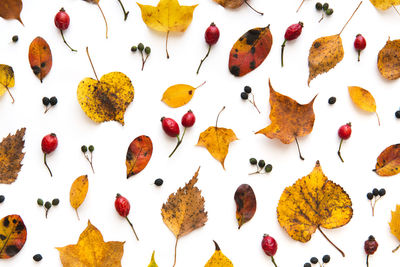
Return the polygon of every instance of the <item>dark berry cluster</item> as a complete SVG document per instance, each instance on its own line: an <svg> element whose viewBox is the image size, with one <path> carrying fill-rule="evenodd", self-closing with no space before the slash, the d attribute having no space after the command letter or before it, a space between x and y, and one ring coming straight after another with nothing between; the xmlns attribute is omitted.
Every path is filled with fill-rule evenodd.
<svg viewBox="0 0 400 267"><path fill-rule="evenodd" d="M249 162L250 162L251 165L255 165L257 167L257 171L252 173L250 173L250 175L255 174L261 174L270 173L272 170L272 165L270 164L266 164L264 160L262 159L258 161L254 158L250 158ZM264 171L264 172L261 171L265 170Z"/></svg>
<svg viewBox="0 0 400 267"><path fill-rule="evenodd" d="M243 92L241 92L241 96L240 94L242 100L247 100L256 108L259 113L260 113L260 111L256 105L255 102L254 98L254 94L252 93L252 89L251 87L246 85L244 88ZM253 96L252 97L252 100L249 99L249 95Z"/></svg>
<svg viewBox="0 0 400 267"><path fill-rule="evenodd" d="M44 113L48 113L46 112L52 107L56 105L57 105L58 101L58 99L54 96L50 98L46 97L44 97L42 98L42 102L43 104L46 108L44 112Z"/></svg>
<svg viewBox="0 0 400 267"><path fill-rule="evenodd" d="M84 146L81 146L81 150L84 156L88 162L89 162L92 169L93 173L95 173L93 165L93 155L94 147L95 146L91 145L90 144L88 148L86 145L82 145ZM87 154L88 150L90 154L90 159L89 156Z"/></svg>
<svg viewBox="0 0 400 267"><path fill-rule="evenodd" d="M310 260L310 262L306 262L304 265L304 267L309 267L313 266L310 264L315 264L319 263L319 261L317 257L312 257ZM329 263L331 258L330 255L324 255L322 258L322 265L320 262L320 266L323 267L325 266L325 264Z"/></svg>
<svg viewBox="0 0 400 267"><path fill-rule="evenodd" d="M372 191L372 192L367 193L367 198L370 202L372 211L372 215L374 216L374 209L377 201L381 198L386 194L386 190L383 188L382 187L379 191L377 188L374 188Z"/></svg>
<svg viewBox="0 0 400 267"><path fill-rule="evenodd" d="M151 48L148 46L145 47L143 43L140 43L136 46L132 46L131 49L132 52L136 52L138 49L141 55L142 61L142 69L141 69L143 72L144 66L151 52ZM144 57L143 52L143 50L146 55L146 57Z"/></svg>
<svg viewBox="0 0 400 267"><path fill-rule="evenodd" d="M315 6L316 10L321 11L321 10L328 16L332 15L334 11L332 8L330 8L328 3L325 3L323 4L319 2L317 2ZM322 14L322 16L320 20L319 19L319 23L324 18L324 14Z"/></svg>
<svg viewBox="0 0 400 267"><path fill-rule="evenodd" d="M40 207L41 206L45 208L45 216L47 219L48 212L52 206L58 206L59 202L60 202L58 198L53 199L52 202L48 201L45 202L40 198L37 199L37 203Z"/></svg>

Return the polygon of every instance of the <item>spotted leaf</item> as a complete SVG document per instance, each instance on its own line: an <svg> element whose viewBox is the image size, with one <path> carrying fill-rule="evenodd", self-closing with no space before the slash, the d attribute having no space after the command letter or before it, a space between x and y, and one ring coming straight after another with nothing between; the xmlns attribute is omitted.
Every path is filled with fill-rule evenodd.
<svg viewBox="0 0 400 267"><path fill-rule="evenodd" d="M41 37L36 37L31 43L29 49L29 60L31 68L33 72L39 79L42 83L44 77L50 72L52 65L52 55L51 50L47 42Z"/></svg>
<svg viewBox="0 0 400 267"><path fill-rule="evenodd" d="M380 74L386 79L390 80L394 80L400 78L400 40L395 40L391 41L390 38L386 43L384 47L379 51L377 64Z"/></svg>
<svg viewBox="0 0 400 267"><path fill-rule="evenodd" d="M147 165L152 155L153 149L153 145L149 136L141 135L133 140L129 146L127 151L126 158L127 178L137 174L143 170Z"/></svg>
<svg viewBox="0 0 400 267"><path fill-rule="evenodd" d="M8 215L0 220L0 259L7 259L12 257L19 253L19 252L23 247L26 241L27 231L24 223L22 219L19 215Z"/></svg>
<svg viewBox="0 0 400 267"><path fill-rule="evenodd" d="M400 171L400 144L396 144L388 147L378 156L376 165L374 171L380 176L392 176L398 174Z"/></svg>

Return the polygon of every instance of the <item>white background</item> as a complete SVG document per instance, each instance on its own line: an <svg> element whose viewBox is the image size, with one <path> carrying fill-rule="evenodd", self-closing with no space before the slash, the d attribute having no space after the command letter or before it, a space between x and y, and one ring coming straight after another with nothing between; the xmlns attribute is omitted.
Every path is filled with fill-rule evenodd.
<svg viewBox="0 0 400 267"><path fill-rule="evenodd" d="M152 31L142 21L139 8L133 0L122 0L130 13L126 23L117 0L104 0L100 2L109 23L109 40L105 39L104 21L97 7L84 1L25 0L21 15L25 28L17 21L0 20L0 63L11 65L15 70L16 86L11 89L16 101L13 105L7 93L0 98L0 136L4 137L22 127L26 127L24 164L16 182L11 185L0 185L0 193L6 195L6 201L0 205L0 218L10 214L21 214L28 231L27 242L19 254L10 260L1 260L1 266L61 266L57 247L76 243L80 234L86 227L88 218L103 233L105 241L126 241L122 266L147 266L154 249L159 266L172 266L174 236L161 220L161 207L171 193L190 179L200 165L198 188L202 190L209 219L205 226L180 239L176 266L204 266L214 250L213 239L237 267L273 265L261 249L260 244L264 232L274 236L279 245L275 258L279 266L302 266L312 256L332 255L330 266L365 266L364 242L372 233L379 243L378 251L370 259L370 266L395 266L400 256L390 251L400 243L389 231L390 212L400 200L398 189L400 185L399 175L383 179L372 172L378 155L385 147L399 142L399 122L393 115L400 105L399 81L387 81L380 76L376 64L378 51L384 46L389 36L393 39L400 38L398 29L399 17L392 8L383 13L375 9L369 1L365 1L342 35L345 56L335 69L314 79L307 87L308 70L307 61L309 46L318 37L337 34L359 1L330 1L335 13L318 24L321 13L314 10L315 1L306 1L300 12L295 13L300 1L251 1L252 5L266 14L261 17L244 5L236 10L226 10L210 0L180 2L185 5L201 4L195 9L193 22L184 34L170 34L169 47L171 58L167 60L165 54L165 34ZM320 160L324 173L347 191L353 201L354 217L347 226L324 232L347 254L344 259L317 231L308 243L294 242L279 225L276 218L277 203L284 188L312 171L316 160ZM135 98L125 113L125 126L112 122L97 124L91 121L80 108L76 96L77 85L84 77L94 77L85 52L86 45L90 48L91 56L99 76L112 71L121 71L130 77L135 88ZM301 103L307 103L318 93L314 106L316 118L312 134L298 140L306 161L299 160L295 143L288 145L253 133L269 124L268 81L269 77L276 91L288 95ZM241 78L233 77L228 70L228 55L233 44L248 29L269 25L274 39L272 50L264 63L253 72ZM226 170L202 147L195 147L199 134L215 122L216 115L225 104L226 109L220 117L219 125L233 129L240 140L231 144L225 163ZM128 145L136 137L143 134L150 136L154 146L153 156L145 170L130 179L126 179L125 157ZM37 35L47 39L53 54L53 68L42 83L34 76L28 62L28 46ZM242 183L250 183L256 194L258 205L255 217L238 231L235 216L234 191ZM188 109L192 109L197 117L195 126L188 130L182 145L170 160L168 155L175 145L175 139L167 137L161 129L160 119L163 115L179 120ZM183 107L173 110L160 101L163 92L171 85L181 83L197 86L206 80L206 85L197 90L191 102ZM347 91L348 84L364 87L375 96L381 121L379 128L376 116L359 110L352 104ZM74 178L88 173L90 183L87 198L79 210L80 222L69 204L69 190ZM195 74L199 61L207 51L203 32L213 20L222 32L219 42L214 46L199 75ZM296 41L288 42L285 51L285 68L280 68L280 47L286 27L300 20L304 22L303 35ZM72 19L65 37L79 53L72 53L64 44L53 22L54 16L63 5ZM130 199L132 208L129 216L140 238L137 243L127 222L115 212L114 202L116 192ZM50 177L44 165L40 143L43 136L52 132L57 134L60 146L47 158L55 177ZM247 176L253 169L248 162L249 157L263 158L274 167L269 175ZM336 153L339 145L338 128L349 121L353 123L353 135L344 144L341 151L346 163L341 163ZM387 189L387 195L377 203L375 218L371 216L371 209L365 195L375 187ZM139 54L131 54L130 47L141 42L153 48L144 71L140 71L141 61ZM251 104L240 99L240 93L246 84L252 87L262 114L258 113ZM48 219L44 219L44 210L35 203L38 197L48 200L58 197L61 205L50 210ZM95 146L94 158L95 176L80 151L82 144ZM356 33L362 33L368 42L359 62L353 44ZM57 95L59 103L46 114L40 99ZM161 188L154 187L153 180L161 176L165 182ZM33 262L32 256L40 252L44 258L40 264ZM327 103L329 96L337 96L337 103L332 106ZM15 44L10 41L15 33L21 39ZM145 1L155 6L158 1Z"/></svg>

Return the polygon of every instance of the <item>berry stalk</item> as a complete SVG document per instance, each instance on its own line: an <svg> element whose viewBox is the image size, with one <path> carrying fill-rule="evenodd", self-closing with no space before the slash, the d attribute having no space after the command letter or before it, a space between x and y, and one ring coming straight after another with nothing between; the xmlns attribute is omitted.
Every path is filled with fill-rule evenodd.
<svg viewBox="0 0 400 267"><path fill-rule="evenodd" d="M52 176L53 176L51 171L47 163L46 159L47 153L44 153L44 163L48 170L52 178ZM46 213L46 219L47 217L47 211Z"/></svg>
<svg viewBox="0 0 400 267"><path fill-rule="evenodd" d="M273 256L271 256L271 260L275 267L278 267L275 261Z"/></svg>
<svg viewBox="0 0 400 267"><path fill-rule="evenodd" d="M60 31L62 38L64 42L72 52L77 52L77 50L73 49L68 43L65 39L63 32L64 31L60 29Z"/></svg>
<svg viewBox="0 0 400 267"><path fill-rule="evenodd" d="M173 155L182 142L187 128L185 126L184 131L181 138L180 139L178 135L177 138L178 141L176 146L169 156L170 157Z"/></svg>
<svg viewBox="0 0 400 267"><path fill-rule="evenodd" d="M200 69L202 65L205 60L209 55L211 49L211 45L209 45L208 51L204 58L202 59L201 60L197 70L196 74L199 74Z"/></svg>
<svg viewBox="0 0 400 267"><path fill-rule="evenodd" d="M122 2L120 1L122 0L118 0L119 4L120 4L124 14L124 21L126 21L129 13L129 10L127 13Z"/></svg>
<svg viewBox="0 0 400 267"><path fill-rule="evenodd" d="M342 144L344 139L341 139L339 147L338 152L337 152L340 159L344 164L344 161L341 155L341 152L340 152Z"/></svg>
<svg viewBox="0 0 400 267"><path fill-rule="evenodd" d="M134 228L132 223L131 222L128 217L125 217L133 231L135 236L137 240L138 242L139 240L139 239Z"/></svg>

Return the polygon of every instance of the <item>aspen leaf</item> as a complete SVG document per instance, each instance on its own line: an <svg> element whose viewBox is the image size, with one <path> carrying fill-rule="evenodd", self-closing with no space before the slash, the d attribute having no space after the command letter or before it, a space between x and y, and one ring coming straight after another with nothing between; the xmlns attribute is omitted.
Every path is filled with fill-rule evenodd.
<svg viewBox="0 0 400 267"><path fill-rule="evenodd" d="M22 152L25 143L24 139L26 128L21 128L19 131L18 129L15 135L10 134L5 138L4 138L0 144L0 184L9 184L13 183L17 179L19 171L21 170L22 165L21 163L24 157L25 153Z"/></svg>
<svg viewBox="0 0 400 267"><path fill-rule="evenodd" d="M79 177L75 179L75 180L71 186L70 191L70 202L71 206L75 209L78 219L79 219L78 211L77 210L83 202L85 200L88 190L89 183L87 175L83 175Z"/></svg>
<svg viewBox="0 0 400 267"><path fill-rule="evenodd" d="M273 40L269 26L262 28L254 28L248 31L238 39L231 49L229 59L229 69L231 73L235 76L240 77L250 72L258 67L265 59L268 55L270 51L273 41Z"/></svg>
<svg viewBox="0 0 400 267"><path fill-rule="evenodd" d="M41 37L36 37L31 43L29 49L29 60L31 68L33 72L39 79L42 82L45 77L50 72L52 65L52 55L51 50L47 42Z"/></svg>
<svg viewBox="0 0 400 267"><path fill-rule="evenodd" d="M88 221L88 225L85 230L81 234L77 244L73 245L68 245L64 247L56 247L60 254L60 259L63 267L84 267L88 266L105 267L121 267L121 261L124 251L124 242L113 241L105 242L100 231Z"/></svg>
<svg viewBox="0 0 400 267"><path fill-rule="evenodd" d="M148 266L149 267L158 267L157 263L155 261L154 254L155 256L155 251L153 251L151 258L151 260Z"/></svg>
<svg viewBox="0 0 400 267"><path fill-rule="evenodd" d="M174 262L173 267L176 263L176 251L179 238L190 233L194 230L204 226L208 219L207 216L204 205L205 201L203 196L201 196L201 192L195 185L198 180L199 167L193 177L183 188L179 188L175 194L174 193L169 196L168 200L162 207L161 212L163 220L166 225L176 237Z"/></svg>
<svg viewBox="0 0 400 267"><path fill-rule="evenodd" d="M22 10L23 6L22 0L1 0L0 3L0 17L1 17L7 20L15 19L18 20L23 26L23 23L20 17L20 14Z"/></svg>
<svg viewBox="0 0 400 267"><path fill-rule="evenodd" d="M255 194L251 186L247 184L241 184L237 189L234 195L234 199L236 204L236 218L238 222L238 228L240 229L243 224L251 220L254 215L256 211L257 204Z"/></svg>
<svg viewBox="0 0 400 267"><path fill-rule="evenodd" d="M383 151L380 154L377 159L377 162L374 171L380 176L392 176L398 174L400 171L400 144L396 144L388 147Z"/></svg>
<svg viewBox="0 0 400 267"><path fill-rule="evenodd" d="M196 87L196 88L192 86L184 84L177 84L170 87L165 91L162 97L161 101L162 101L170 107L175 108L177 108L187 104L192 98L196 90L197 89L202 86L205 82L204 83Z"/></svg>
<svg viewBox="0 0 400 267"><path fill-rule="evenodd" d="M285 188L280 198L277 210L277 215L279 223L293 239L302 242L306 242L310 240L313 233L318 229L329 242L344 256L344 253L330 241L322 231L321 227L328 229L334 229L345 225L351 220L353 212L351 199L342 187L329 180L324 174L320 166L319 161L317 161L314 169L310 174L298 180L292 186Z"/></svg>
<svg viewBox="0 0 400 267"><path fill-rule="evenodd" d="M393 6L400 5L400 0L370 0L370 1L376 8L381 10L385 10Z"/></svg>
<svg viewBox="0 0 400 267"><path fill-rule="evenodd" d="M233 267L233 263L222 253L218 244L214 241L213 241L215 245L215 251L211 258L208 261L205 266L206 267Z"/></svg>
<svg viewBox="0 0 400 267"><path fill-rule="evenodd" d="M379 51L377 65L380 73L385 79L392 80L398 79L400 76L400 40L395 40L391 41L390 38L386 43L384 47Z"/></svg>
<svg viewBox="0 0 400 267"><path fill-rule="evenodd" d="M11 97L12 99L12 103L14 103L14 99L9 90L9 88L11 88L15 86L15 81L14 72L12 67L4 64L0 64L0 96L4 94L7 91Z"/></svg>
<svg viewBox="0 0 400 267"><path fill-rule="evenodd" d="M153 149L153 145L149 136L141 135L133 140L129 146L127 151L126 158L127 178L133 175L135 175L142 171L147 165L151 158Z"/></svg>
<svg viewBox="0 0 400 267"><path fill-rule="evenodd" d="M378 119L378 123L380 126L380 122L379 117L376 111L376 105L375 100L371 93L368 91L360 87L356 86L348 86L348 90L353 103L361 109L365 111L375 113Z"/></svg>
<svg viewBox="0 0 400 267"><path fill-rule="evenodd" d="M393 235L400 241L400 205L396 205L396 209L395 211L391 211L391 220L389 224L390 230ZM393 251L393 252L397 251L400 247L400 245L398 245Z"/></svg>
<svg viewBox="0 0 400 267"><path fill-rule="evenodd" d="M7 259L12 257L19 253L19 252L23 247L26 241L27 233L26 227L22 219L19 215L8 215L0 220L0 259Z"/></svg>

